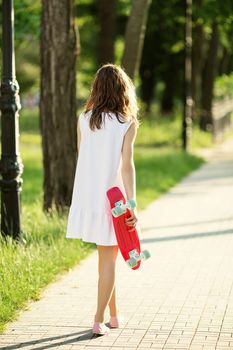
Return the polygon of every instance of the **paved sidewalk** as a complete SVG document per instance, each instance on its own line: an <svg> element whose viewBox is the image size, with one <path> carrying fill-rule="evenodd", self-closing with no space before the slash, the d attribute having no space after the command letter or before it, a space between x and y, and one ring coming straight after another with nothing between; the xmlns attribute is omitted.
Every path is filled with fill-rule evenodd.
<svg viewBox="0 0 233 350"><path fill-rule="evenodd" d="M233 178L233 139L213 151L210 162L194 172L168 193L150 205L140 215L142 230L142 245L151 251L151 259L143 263L139 270L131 271L123 262L119 254L117 273L117 290L120 310L125 316L124 328L112 330L110 335L91 339L91 326L95 310L97 289L97 256L96 251L78 266L61 276L44 291L42 299L29 305L29 309L21 313L18 321L11 323L4 335L0 336L0 349L61 349L65 350L132 349L190 349L194 350L233 349Z"/></svg>

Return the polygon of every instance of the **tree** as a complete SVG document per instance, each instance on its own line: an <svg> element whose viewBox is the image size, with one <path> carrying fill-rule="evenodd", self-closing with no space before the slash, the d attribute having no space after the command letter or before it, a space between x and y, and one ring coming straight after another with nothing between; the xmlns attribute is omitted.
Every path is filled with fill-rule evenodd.
<svg viewBox="0 0 233 350"><path fill-rule="evenodd" d="M219 39L218 23L215 21L213 21L211 38L209 44L207 55L205 63L203 70L202 79L202 90L201 103L200 126L201 130L207 131L209 126L212 125L212 106L213 96L214 80L216 75L217 65L217 55L218 51Z"/></svg>
<svg viewBox="0 0 233 350"><path fill-rule="evenodd" d="M192 78L192 0L185 0L185 17L186 19L184 35L185 42L184 63L184 94L183 109L182 132L182 145L184 150L187 151L189 150L191 141L192 125L192 90L191 86Z"/></svg>
<svg viewBox="0 0 233 350"><path fill-rule="evenodd" d="M165 115L170 113L173 108L175 97L181 99L183 74L183 51L184 47L183 36L184 27L183 0L172 0L168 2L161 0L157 0L152 2L149 13L140 67L139 71L141 80L141 97L146 106L146 111L149 112L152 101L154 97L161 103L161 110ZM162 82L158 91L156 84ZM161 86L165 87L161 90ZM153 96L157 93L157 96Z"/></svg>
<svg viewBox="0 0 233 350"><path fill-rule="evenodd" d="M192 62L192 86L193 108L193 113L194 119L200 105L201 85L201 75L203 66L204 44L205 37L204 32L204 22L200 12L201 12L203 5L203 0L195 0L193 6L194 4L193 18L194 16L193 23L193 39Z"/></svg>
<svg viewBox="0 0 233 350"><path fill-rule="evenodd" d="M124 51L122 59L122 65L125 69L128 75L134 80L135 75L139 68L145 33L148 14L150 4L152 0L134 0L132 6L131 13L127 24L125 38L125 42Z"/></svg>
<svg viewBox="0 0 233 350"><path fill-rule="evenodd" d="M100 31L99 38L98 57L98 61L99 65L106 63L114 63L114 49L116 30L116 0L99 0L99 13Z"/></svg>
<svg viewBox="0 0 233 350"><path fill-rule="evenodd" d="M179 72L179 68L174 70L174 66L178 68L177 63L177 55L171 53L167 55L166 69L163 74L163 80L165 85L161 101L161 111L165 117L167 115L173 111L174 103L175 91L176 93L178 83L180 83L179 79L178 78Z"/></svg>
<svg viewBox="0 0 233 350"><path fill-rule="evenodd" d="M231 35L232 31L233 16L233 5L232 0L225 0L224 3L219 0L203 0L198 2L202 5L196 7L196 11L198 10L200 19L203 24L204 38L203 49L201 55L203 63L202 66L202 79L199 91L201 91L200 100L200 116L199 123L200 127L203 131L207 131L212 125L212 105L214 97L214 83L217 76L225 70L230 74L231 68L230 60L232 49L232 39ZM229 53L225 54L224 50L229 51ZM229 58L229 63L227 62Z"/></svg>
<svg viewBox="0 0 233 350"><path fill-rule="evenodd" d="M218 74L221 75L226 74L230 74L232 70L232 64L231 66L232 61L232 57L233 53L232 49L233 39L233 15L231 19L232 20L225 23L224 24L224 40L222 40L219 51L221 51L219 63L218 68Z"/></svg>
<svg viewBox="0 0 233 350"><path fill-rule="evenodd" d="M145 38L144 46L141 60L139 69L139 73L141 80L140 94L142 100L145 104L145 111L149 114L151 107L151 103L153 99L154 95L154 88L156 84L156 77L157 79L156 70L155 54L154 56L155 48L151 43L154 41L155 45L156 44L154 36L152 31L148 28Z"/></svg>
<svg viewBox="0 0 233 350"><path fill-rule="evenodd" d="M59 210L70 205L74 177L77 152L77 143L76 92L76 62L78 53L78 49L73 10L73 0L42 0L41 29L40 45L41 65L41 87L40 110L40 126L42 138L44 176L43 188L44 190L44 210L49 211L54 207Z"/></svg>

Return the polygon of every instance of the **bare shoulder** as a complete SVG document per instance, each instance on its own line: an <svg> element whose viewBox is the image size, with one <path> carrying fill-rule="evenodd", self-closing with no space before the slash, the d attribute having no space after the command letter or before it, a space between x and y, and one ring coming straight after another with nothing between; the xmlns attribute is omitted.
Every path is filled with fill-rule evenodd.
<svg viewBox="0 0 233 350"><path fill-rule="evenodd" d="M136 136L138 127L136 126L135 122L132 122L125 134L125 139L128 139L133 140Z"/></svg>
<svg viewBox="0 0 233 350"><path fill-rule="evenodd" d="M124 136L124 138L122 148L122 166L127 169L132 167L131 166L133 161L133 152L135 137L136 139L137 128L134 122L129 126L129 127Z"/></svg>

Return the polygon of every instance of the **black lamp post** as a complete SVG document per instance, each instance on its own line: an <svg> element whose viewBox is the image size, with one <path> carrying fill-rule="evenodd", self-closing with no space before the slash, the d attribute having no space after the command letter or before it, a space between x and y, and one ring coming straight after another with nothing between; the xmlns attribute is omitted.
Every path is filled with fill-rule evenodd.
<svg viewBox="0 0 233 350"><path fill-rule="evenodd" d="M1 232L4 237L11 236L16 240L21 241L20 208L20 195L22 180L20 177L23 171L23 165L20 157L19 148L19 124L18 120L19 114L18 112L21 107L18 94L19 90L19 86L16 80L15 71L14 42L14 17L13 0L2 0L2 24L2 78L0 90L1 127L1 139L2 151L0 165L0 170L2 177L0 181L1 191Z"/></svg>
<svg viewBox="0 0 233 350"><path fill-rule="evenodd" d="M192 130L192 108L193 108L192 89L191 85L192 79L192 0L184 0L185 10L185 39L184 62L184 101L182 131L182 141L183 149L187 151L190 147Z"/></svg>

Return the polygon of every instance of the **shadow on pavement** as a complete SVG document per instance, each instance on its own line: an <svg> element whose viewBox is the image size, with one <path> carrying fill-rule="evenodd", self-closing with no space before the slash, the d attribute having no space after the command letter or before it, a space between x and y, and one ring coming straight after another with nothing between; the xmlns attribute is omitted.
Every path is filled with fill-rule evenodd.
<svg viewBox="0 0 233 350"><path fill-rule="evenodd" d="M233 228L231 229L230 229L219 231L206 232L196 233L186 234L170 236L161 237L151 238L145 238L140 240L141 243L151 243L155 242L166 241L182 239L183 239L202 238L210 236L221 235L229 234L233 234Z"/></svg>
<svg viewBox="0 0 233 350"><path fill-rule="evenodd" d="M92 329L87 329L89 330L72 333L64 334L57 336L51 337L47 337L42 339L34 340L23 342L15 343L12 345L2 346L2 344L0 344L0 350L14 350L18 348L22 349L31 345L35 345L34 346L38 344L38 347L33 347L33 349L38 350L42 350L52 348L59 346L70 344L74 344L82 341L89 340L93 338L97 338L92 334ZM57 341L59 342L54 342L50 344L45 344L43 345L44 342L50 342L58 340L63 338L67 340ZM73 337L72 339L66 339L67 337Z"/></svg>
<svg viewBox="0 0 233 350"><path fill-rule="evenodd" d="M176 224L167 225L155 226L147 227L143 228L142 226L141 230L144 231L150 231L156 229L161 229L173 227L173 228L176 227L193 226L196 225L212 223L217 222L223 222L233 220L233 216L228 217L214 220L210 220L200 221L184 223Z"/></svg>

